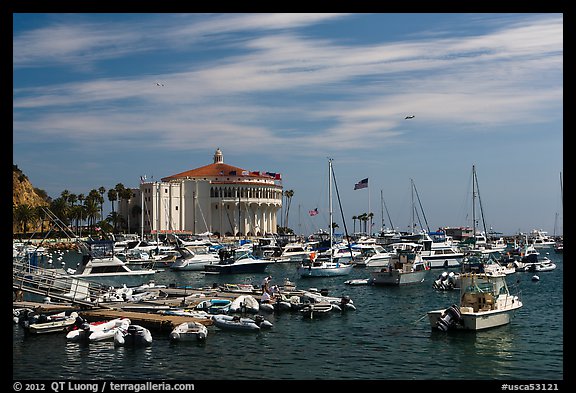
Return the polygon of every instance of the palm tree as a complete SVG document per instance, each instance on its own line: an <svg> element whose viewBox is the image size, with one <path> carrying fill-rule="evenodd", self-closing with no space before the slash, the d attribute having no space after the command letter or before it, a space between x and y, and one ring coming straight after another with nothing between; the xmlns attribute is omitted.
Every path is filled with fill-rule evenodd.
<svg viewBox="0 0 576 393"><path fill-rule="evenodd" d="M355 223L358 218L358 216L354 216L352 217L354 224L354 228L353 233L354 233L356 232L355 227Z"/></svg>
<svg viewBox="0 0 576 393"><path fill-rule="evenodd" d="M124 188L119 196L120 200L125 200L127 201L126 206L129 207L131 198L133 197L133 191L129 188ZM127 218L127 231L130 232L130 213L127 208L126 210L127 212L126 216Z"/></svg>
<svg viewBox="0 0 576 393"><path fill-rule="evenodd" d="M35 208L27 204L23 204L17 206L13 208L14 219L15 219L17 224L21 225L22 231L25 235L27 232L27 227L29 222L33 221L36 217L36 213Z"/></svg>
<svg viewBox="0 0 576 393"><path fill-rule="evenodd" d="M86 198L84 194L82 193L78 195L78 200L80 204L81 209L80 210L80 218L79 223L81 227L83 224L83 217L86 217L85 210L86 210L84 205L83 207L83 203ZM81 236L81 231L79 231L79 236Z"/></svg>
<svg viewBox="0 0 576 393"><path fill-rule="evenodd" d="M64 195L53 200L50 205L50 209L54 215L67 225L68 223L69 206L65 198L67 198L67 195Z"/></svg>
<svg viewBox="0 0 576 393"><path fill-rule="evenodd" d="M288 190L284 192L285 198L286 196L287 204L286 211L284 227L288 227L288 222L289 212L292 196L293 198L294 192L293 190Z"/></svg>
<svg viewBox="0 0 576 393"><path fill-rule="evenodd" d="M116 189L114 188L112 188L108 190L108 195L107 193L108 199L111 203L111 207L112 207L111 213L115 213L114 202L117 201L118 197L118 193ZM116 220L112 221L114 226L114 232L116 232Z"/></svg>
<svg viewBox="0 0 576 393"><path fill-rule="evenodd" d="M100 216L103 217L103 211L104 195L106 191L105 187L102 186L98 188L98 191L100 195L100 201L99 199L100 205Z"/></svg>

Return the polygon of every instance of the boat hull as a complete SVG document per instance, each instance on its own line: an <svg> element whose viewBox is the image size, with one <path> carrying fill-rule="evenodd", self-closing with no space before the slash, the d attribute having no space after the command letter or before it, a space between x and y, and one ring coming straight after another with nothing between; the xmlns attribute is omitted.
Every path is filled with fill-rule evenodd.
<svg viewBox="0 0 576 393"><path fill-rule="evenodd" d="M207 265L203 268L206 273L221 274L231 274L254 273L263 273L271 262L267 261L259 261L250 263L226 264L219 264Z"/></svg>
<svg viewBox="0 0 576 393"><path fill-rule="evenodd" d="M298 268L298 274L302 277L329 277L347 275L352 271L354 265L345 265L347 266L331 267L306 267L306 266Z"/></svg>
<svg viewBox="0 0 576 393"><path fill-rule="evenodd" d="M134 270L128 274L118 273L96 273L81 275L83 274L75 275L72 277L108 286L117 287L121 287L125 285L128 287L133 287L140 286L149 282L152 280L156 272L155 270Z"/></svg>
<svg viewBox="0 0 576 393"><path fill-rule="evenodd" d="M401 286L406 285L417 284L423 282L425 278L426 274L426 270L412 272L404 272L395 270L390 272L389 271L381 272L372 272L372 283L377 285Z"/></svg>
<svg viewBox="0 0 576 393"><path fill-rule="evenodd" d="M478 331L501 326L509 324L515 312L520 306L512 309L500 310L493 310L489 311L472 313L462 312L461 315L461 323L455 325L455 328L459 330L465 330ZM445 310L436 310L428 312L428 316L430 324L433 329L438 329L438 322Z"/></svg>

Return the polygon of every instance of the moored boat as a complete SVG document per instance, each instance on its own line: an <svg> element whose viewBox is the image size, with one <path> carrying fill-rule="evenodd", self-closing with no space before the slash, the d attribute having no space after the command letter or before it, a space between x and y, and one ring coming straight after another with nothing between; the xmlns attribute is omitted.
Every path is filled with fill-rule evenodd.
<svg viewBox="0 0 576 393"><path fill-rule="evenodd" d="M24 327L30 334L42 334L64 332L68 331L76 323L79 316L77 312L74 311L70 313L60 313L53 315L42 315L28 316L28 319L23 322Z"/></svg>
<svg viewBox="0 0 576 393"><path fill-rule="evenodd" d="M188 341L192 340L197 341L202 341L206 340L208 334L208 330L206 326L200 322L192 321L188 321L182 323L174 328L171 332L169 336L170 341L174 342L181 341Z"/></svg>
<svg viewBox="0 0 576 393"><path fill-rule="evenodd" d="M267 321L264 317L260 315L256 315L254 319L250 318L236 316L226 315L213 315L212 317L214 325L223 330L248 331L259 331L264 328L269 328L273 326L271 322Z"/></svg>
<svg viewBox="0 0 576 393"><path fill-rule="evenodd" d="M444 331L451 330L482 330L508 324L517 310L521 308L523 304L518 295L511 294L507 285L505 274L463 273L460 276L460 305L455 304L445 309L431 311L427 313L432 330L437 329Z"/></svg>
<svg viewBox="0 0 576 393"><path fill-rule="evenodd" d="M118 318L113 320L89 323L87 322L83 322L75 329L69 331L66 336L67 340L72 341L80 341L93 342L107 340L113 340L117 330L120 329L127 329L131 322L128 318Z"/></svg>
<svg viewBox="0 0 576 393"><path fill-rule="evenodd" d="M147 346L152 344L153 339L150 331L146 328L140 325L129 324L126 329L122 328L118 329L115 333L114 338L114 346L135 346L142 345Z"/></svg>
<svg viewBox="0 0 576 393"><path fill-rule="evenodd" d="M397 250L396 254L391 259L389 265L384 267L377 271L372 271L371 276L373 284L378 285L387 285L400 286L420 283L424 281L426 275L429 269L427 262L423 259L420 251L416 248L402 250Z"/></svg>

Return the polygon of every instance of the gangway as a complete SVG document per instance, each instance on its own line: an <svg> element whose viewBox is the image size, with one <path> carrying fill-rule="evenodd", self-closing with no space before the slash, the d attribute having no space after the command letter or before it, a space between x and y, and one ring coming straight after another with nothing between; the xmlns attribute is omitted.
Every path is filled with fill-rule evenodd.
<svg viewBox="0 0 576 393"><path fill-rule="evenodd" d="M109 288L101 284L73 277L66 273L57 269L49 268L43 268L30 263L25 259L13 261L13 292L19 291L41 295L78 305L91 307L108 307L99 303L104 301L104 295L109 292Z"/></svg>

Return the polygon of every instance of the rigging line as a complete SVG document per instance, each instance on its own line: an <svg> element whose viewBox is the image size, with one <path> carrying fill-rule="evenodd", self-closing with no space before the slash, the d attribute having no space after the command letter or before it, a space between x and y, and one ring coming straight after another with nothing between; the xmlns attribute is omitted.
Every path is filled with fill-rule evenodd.
<svg viewBox="0 0 576 393"><path fill-rule="evenodd" d="M482 222L484 230L484 232L488 237L488 233L486 229L486 224L485 220L483 207L478 184L476 172L474 170L474 177L476 185L476 189L477 191L480 209L481 216L482 218Z"/></svg>
<svg viewBox="0 0 576 393"><path fill-rule="evenodd" d="M340 209L341 214L345 231L346 234L347 246L350 252L351 258L352 261L353 259L353 255L350 242L346 224L346 221L344 217L342 206L340 198L337 184L334 172L333 165L332 165L331 169L332 173L332 177L334 181L334 184Z"/></svg>
<svg viewBox="0 0 576 393"><path fill-rule="evenodd" d="M420 208L423 217L427 228L428 232L430 232L429 224L428 224L423 207L421 203L417 189L414 182L412 182L416 195Z"/></svg>

